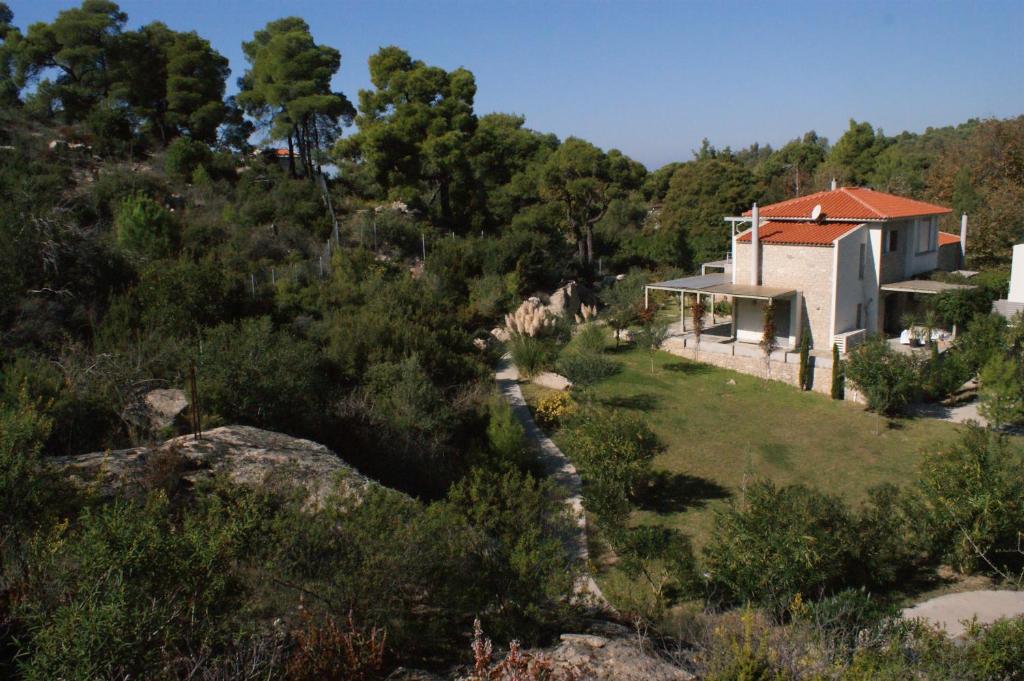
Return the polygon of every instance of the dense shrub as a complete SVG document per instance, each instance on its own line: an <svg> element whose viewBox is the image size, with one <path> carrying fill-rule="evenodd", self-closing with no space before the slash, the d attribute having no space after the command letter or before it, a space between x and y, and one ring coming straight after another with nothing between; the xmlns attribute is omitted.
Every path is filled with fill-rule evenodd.
<svg viewBox="0 0 1024 681"><path fill-rule="evenodd" d="M586 388L603 379L613 375L621 370L621 364L601 354L583 350L570 348L560 354L555 366L558 372L568 378L575 387Z"/></svg>
<svg viewBox="0 0 1024 681"><path fill-rule="evenodd" d="M798 593L815 599L844 585L856 561L856 549L852 518L840 500L800 485L777 487L769 481L758 481L749 486L738 503L716 515L712 539L704 549L704 568L708 574L710 598L728 605L754 603L781 612Z"/></svg>
<svg viewBox="0 0 1024 681"><path fill-rule="evenodd" d="M554 482L550 480L537 481L527 474L512 470L498 472L475 469L467 477L451 489L448 502L459 515L466 518L476 530L484 533L485 543L475 550L474 559L480 567L479 582L473 587L498 610L487 628L507 635L535 638L546 621L557 620L559 605L572 590L577 567L566 549L564 538L574 530L568 511Z"/></svg>
<svg viewBox="0 0 1024 681"><path fill-rule="evenodd" d="M643 594L631 603L616 599L617 607L635 610L648 620L657 621L662 617L667 608L681 600L702 593L695 557L688 537L673 529L650 526L628 527L612 532L612 544L618 558L617 567L638 585Z"/></svg>
<svg viewBox="0 0 1024 681"><path fill-rule="evenodd" d="M612 526L621 524L628 513L629 502L650 470L651 462L661 446L655 434L641 417L623 411L591 409L580 412L562 431L562 444L567 454L582 474L587 508Z"/></svg>
<svg viewBox="0 0 1024 681"><path fill-rule="evenodd" d="M605 328L593 322L588 322L578 327L578 330L569 346L579 352L598 355L604 352L608 344L608 336Z"/></svg>
<svg viewBox="0 0 1024 681"><path fill-rule="evenodd" d="M512 360L522 377L530 378L550 368L553 363L555 351L553 344L547 340L519 334L514 334L507 343L508 349Z"/></svg>
<svg viewBox="0 0 1024 681"><path fill-rule="evenodd" d="M534 410L534 416L543 427L550 428L556 428L576 414L579 407L568 393L559 391L544 395L538 402Z"/></svg>
<svg viewBox="0 0 1024 681"><path fill-rule="evenodd" d="M172 256L180 246L180 229L172 214L154 201L142 195L135 195L124 200L116 211L115 218L115 228L118 245L136 254L151 258L162 258Z"/></svg>
<svg viewBox="0 0 1024 681"><path fill-rule="evenodd" d="M497 462L511 463L521 468L527 468L531 462L533 458L527 444L523 427L516 416L511 406L501 397L493 397L488 404L488 421L486 433L489 447Z"/></svg>
<svg viewBox="0 0 1024 681"><path fill-rule="evenodd" d="M214 414L231 422L236 422L294 433L308 432L323 414L328 395L323 370L315 346L284 331L275 331L269 318L251 318L238 323L218 325L205 333L198 365L198 372L201 407L207 414Z"/></svg>
<svg viewBox="0 0 1024 681"><path fill-rule="evenodd" d="M70 678L150 677L157 674L169 660L224 636L228 616L244 593L232 563L244 555L252 527L242 515L227 515L219 504L187 514L180 522L172 517L165 498L157 494L143 506L119 502L82 514L73 529L54 528L53 534L38 537L33 558L38 578L17 611L30 633L21 670L27 679Z"/></svg>
<svg viewBox="0 0 1024 681"><path fill-rule="evenodd" d="M164 168L168 175L180 182L191 182L195 171L199 168L210 162L211 154L209 147L200 141L185 137L179 137L170 143L167 147L164 160Z"/></svg>
<svg viewBox="0 0 1024 681"><path fill-rule="evenodd" d="M868 408L881 414L890 415L898 413L912 400L917 396L920 388L917 363L913 355L902 353L892 349L884 337L876 336L869 339L850 353L844 364L845 377L866 397Z"/></svg>
<svg viewBox="0 0 1024 681"><path fill-rule="evenodd" d="M965 572L990 570L993 565L1001 569L1020 564L1024 558L1017 552L1019 535L1024 523L1024 454L1004 437L978 428L970 427L957 443L941 450L926 453L921 465L919 488L928 524L928 539L935 557Z"/></svg>
<svg viewBox="0 0 1024 681"><path fill-rule="evenodd" d="M1024 618L1017 618L998 621L988 626L973 626L969 628L966 638L967 655L972 671L976 679L1000 679L1008 681L1019 681L1024 679Z"/></svg>

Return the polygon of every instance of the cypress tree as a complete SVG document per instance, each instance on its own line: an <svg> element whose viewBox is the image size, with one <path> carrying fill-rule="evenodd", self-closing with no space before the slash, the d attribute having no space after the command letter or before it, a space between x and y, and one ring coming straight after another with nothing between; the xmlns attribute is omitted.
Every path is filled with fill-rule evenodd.
<svg viewBox="0 0 1024 681"><path fill-rule="evenodd" d="M801 390L809 390L811 387L811 375L809 364L809 335L806 328L801 337L798 382Z"/></svg>
<svg viewBox="0 0 1024 681"><path fill-rule="evenodd" d="M837 344L833 344L833 364L831 390L831 398L839 400L844 399L844 373Z"/></svg>

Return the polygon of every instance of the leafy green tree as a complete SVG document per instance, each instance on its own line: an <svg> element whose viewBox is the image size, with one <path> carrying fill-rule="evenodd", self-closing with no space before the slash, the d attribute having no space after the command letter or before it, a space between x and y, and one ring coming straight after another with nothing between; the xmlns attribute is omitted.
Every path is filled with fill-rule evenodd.
<svg viewBox="0 0 1024 681"><path fill-rule="evenodd" d="M648 589L650 596L650 604L644 614L648 619L656 620L672 604L695 593L700 585L695 557L689 538L675 529L650 526L624 528L613 534L613 543L618 560L617 567L630 578Z"/></svg>
<svg viewBox="0 0 1024 681"><path fill-rule="evenodd" d="M639 315L642 323L637 335L638 346L644 348L649 354L651 373L655 372L655 360L656 354L668 337L668 322L658 319L656 313L652 310L645 310Z"/></svg>
<svg viewBox="0 0 1024 681"><path fill-rule="evenodd" d="M482 228L508 225L520 209L539 200L539 168L547 156L559 146L559 140L552 134L544 134L525 128L525 117L510 114L492 113L480 117L476 128L468 141L468 160L478 192L482 194L484 222L472 226Z"/></svg>
<svg viewBox="0 0 1024 681"><path fill-rule="evenodd" d="M880 130L876 130L867 122L858 123L851 118L848 129L832 148L821 170L828 173L834 173L841 182L853 185L866 185L871 179L875 171L878 157L891 141Z"/></svg>
<svg viewBox="0 0 1024 681"><path fill-rule="evenodd" d="M989 314L991 310L992 300L982 288L972 288L970 289L956 289L943 292L936 296L933 303L935 312L942 321L952 326L954 330L964 330L973 318Z"/></svg>
<svg viewBox="0 0 1024 681"><path fill-rule="evenodd" d="M813 179L817 169L825 159L828 149L827 140L811 130L801 138L792 140L755 166L754 172L759 182L764 188L765 200L778 201L803 195L815 190Z"/></svg>
<svg viewBox="0 0 1024 681"><path fill-rule="evenodd" d="M993 355L982 368L979 375L979 413L989 421L993 428L1000 429L1005 425L1014 424L1024 419L1024 371L1021 367L1020 357L1009 357L1000 352Z"/></svg>
<svg viewBox="0 0 1024 681"><path fill-rule="evenodd" d="M644 284L649 282L646 274L638 271L630 274L621 280L601 289L600 298L605 307L602 312L602 316L614 332L616 347L619 347L621 332L627 329L639 319L639 313L642 306Z"/></svg>
<svg viewBox="0 0 1024 681"><path fill-rule="evenodd" d="M354 113L351 103L342 93L331 91L331 80L340 68L341 55L335 48L316 44L305 21L295 16L271 21L254 35L253 40L243 43L243 51L250 67L239 81L238 104L268 130L273 139L287 139L289 152L289 170L292 177L297 176L293 155L296 147L306 176L312 179L321 165L320 154L331 145L340 134L340 124L350 121Z"/></svg>
<svg viewBox="0 0 1024 681"><path fill-rule="evenodd" d="M593 236L595 224L606 214L612 200L640 187L646 173L643 166L613 149L606 154L595 146L579 138L570 137L546 160L541 170L540 192L543 198L560 206L562 225L570 240L577 244L580 262L592 263L594 254Z"/></svg>
<svg viewBox="0 0 1024 681"><path fill-rule="evenodd" d="M359 91L358 132L342 141L336 149L337 155L364 163L377 184L385 194L428 212L444 230L464 230L469 221L468 210L472 197L472 171L469 158L469 142L479 124L473 109L476 86L473 73L461 68L449 72L413 59L408 53L395 46L383 47L369 59L370 76L374 89Z"/></svg>
<svg viewBox="0 0 1024 681"><path fill-rule="evenodd" d="M165 208L146 196L139 194L124 200L115 215L115 229L118 245L136 254L151 258L160 258L172 256L178 249L180 237L180 229L173 215Z"/></svg>
<svg viewBox="0 0 1024 681"><path fill-rule="evenodd" d="M564 429L563 439L566 452L583 475L588 508L611 526L621 525L628 514L629 501L638 490L640 484L649 473L651 462L661 446L656 436L645 421L638 416L619 410L608 411L590 409L582 412Z"/></svg>
<svg viewBox="0 0 1024 681"><path fill-rule="evenodd" d="M46 71L55 70L56 76L38 82L31 99L46 112L58 112L66 122L83 121L111 91L112 79L109 60L127 17L116 4L107 0L83 0L80 7L61 11L53 22L31 24L17 49L17 76L19 84L36 82Z"/></svg>
<svg viewBox="0 0 1024 681"><path fill-rule="evenodd" d="M135 115L165 144L180 133L208 143L215 141L217 129L225 117L227 110L223 100L226 80L229 71L227 59L212 48L209 42L193 32L175 32L160 22L153 22L133 32L121 33L113 49L112 60L112 95L129 103Z"/></svg>
<svg viewBox="0 0 1024 681"><path fill-rule="evenodd" d="M12 25L13 13L6 3L0 2L0 106L12 106L19 102L20 88L16 80L16 48L22 37L20 31Z"/></svg>
<svg viewBox="0 0 1024 681"><path fill-rule="evenodd" d="M691 269L695 264L723 258L729 248L730 232L727 224L722 221L723 216L736 215L747 209L756 198L754 177L752 173L729 154L708 148L703 156L683 164L672 176L665 198L660 221L662 229L681 230L684 234L690 257L690 261L675 263L685 269Z"/></svg>

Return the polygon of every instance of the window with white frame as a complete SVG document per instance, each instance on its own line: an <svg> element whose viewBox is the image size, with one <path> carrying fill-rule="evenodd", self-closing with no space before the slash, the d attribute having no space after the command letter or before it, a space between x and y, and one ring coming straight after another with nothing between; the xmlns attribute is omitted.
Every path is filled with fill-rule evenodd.
<svg viewBox="0 0 1024 681"><path fill-rule="evenodd" d="M893 252L897 252L899 248L899 232L898 228L894 227L888 231L886 241L886 252L892 253Z"/></svg>
<svg viewBox="0 0 1024 681"><path fill-rule="evenodd" d="M937 221L933 218L924 218L918 223L917 236L917 253L926 253L931 252L937 249Z"/></svg>

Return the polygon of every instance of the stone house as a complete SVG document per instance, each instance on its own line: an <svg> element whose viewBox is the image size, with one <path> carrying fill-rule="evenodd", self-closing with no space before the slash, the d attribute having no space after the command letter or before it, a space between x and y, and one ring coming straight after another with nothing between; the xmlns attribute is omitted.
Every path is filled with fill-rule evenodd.
<svg viewBox="0 0 1024 681"><path fill-rule="evenodd" d="M663 282L648 288L719 298L723 296L733 301L731 327L720 334L720 339L735 344L759 344L763 337L767 309L772 311L778 349L784 351L798 348L803 331L809 333L812 347L822 356L836 344L844 353L873 333L898 334L905 311L913 309L918 296L931 295L959 286L925 279L921 276L939 269L953 271L962 267L966 233L966 215L962 217L960 237L938 231L938 218L951 212L949 208L864 188L835 186L830 190L752 209L741 216L724 218L733 225L731 256L724 272Z"/></svg>

